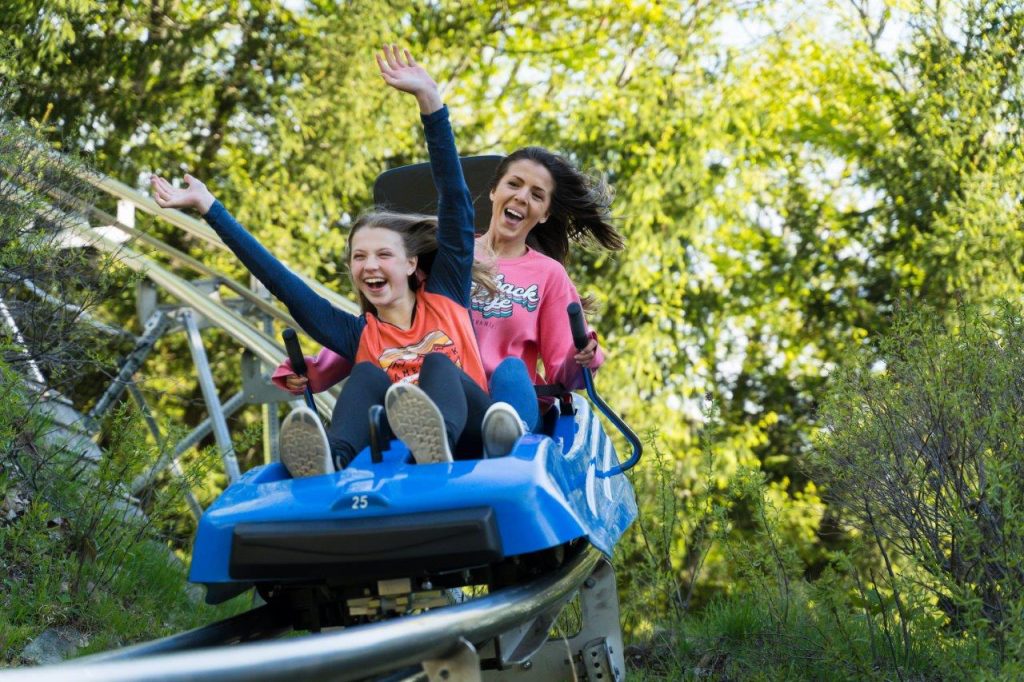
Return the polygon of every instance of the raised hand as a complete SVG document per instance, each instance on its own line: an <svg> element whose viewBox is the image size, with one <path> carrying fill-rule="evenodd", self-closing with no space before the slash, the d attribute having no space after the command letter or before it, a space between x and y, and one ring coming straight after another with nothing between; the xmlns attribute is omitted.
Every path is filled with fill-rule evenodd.
<svg viewBox="0 0 1024 682"><path fill-rule="evenodd" d="M186 188L173 187L166 179L154 174L151 178L154 198L158 205L164 208L192 208L204 215L208 212L215 200L213 196L202 182L187 173L184 177Z"/></svg>
<svg viewBox="0 0 1024 682"><path fill-rule="evenodd" d="M397 90L412 94L416 97L422 113L429 114L441 108L442 104L437 84L424 68L417 64L408 49L400 49L394 45L386 45L375 57L382 76L386 83Z"/></svg>

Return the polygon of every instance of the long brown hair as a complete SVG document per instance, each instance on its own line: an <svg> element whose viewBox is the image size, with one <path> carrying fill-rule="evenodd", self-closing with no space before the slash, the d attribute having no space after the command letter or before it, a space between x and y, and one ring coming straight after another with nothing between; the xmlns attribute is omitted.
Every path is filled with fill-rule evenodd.
<svg viewBox="0 0 1024 682"><path fill-rule="evenodd" d="M602 177L589 175L576 168L564 157L542 147L529 146L518 149L506 156L497 167L490 183L490 190L495 190L511 164L520 160L528 160L539 164L548 170L554 183L548 220L532 228L526 239L527 245L565 265L570 258L570 241L584 247L596 242L600 247L610 251L619 251L625 248L624 236L611 224L610 207L613 193ZM598 304L592 295L583 295L580 299L587 314L597 312Z"/></svg>
<svg viewBox="0 0 1024 682"><path fill-rule="evenodd" d="M357 219L348 235L345 256L346 265L351 264L352 238L361 229L371 227L386 229L395 232L401 236L407 256L418 258L416 271L411 274L408 279L409 288L414 292L419 289L424 279L429 276L438 248L437 235L437 218L431 215L402 213L386 211L372 211L364 214ZM487 265L474 260L472 271L473 286L481 288L492 295L497 292L493 269ZM364 313L370 312L376 315L378 311L363 294L353 280L353 286L358 295L361 308Z"/></svg>
<svg viewBox="0 0 1024 682"><path fill-rule="evenodd" d="M593 242L610 251L622 250L625 245L624 238L611 223L610 208L612 192L602 178L590 176L576 168L563 157L542 147L531 146L519 149L506 156L498 166L490 183L490 189L494 190L508 171L509 165L520 160L528 160L539 164L548 170L554 182L549 218L532 229L526 239L529 246L565 265L569 257L569 241L585 246Z"/></svg>

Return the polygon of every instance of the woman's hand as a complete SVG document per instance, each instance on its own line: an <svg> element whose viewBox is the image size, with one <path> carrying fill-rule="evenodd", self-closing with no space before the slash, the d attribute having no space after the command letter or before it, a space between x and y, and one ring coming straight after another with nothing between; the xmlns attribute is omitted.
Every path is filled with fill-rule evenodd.
<svg viewBox="0 0 1024 682"><path fill-rule="evenodd" d="M409 50L392 45L387 45L375 56L382 76L387 84L400 91L415 95L423 114L429 114L440 109L443 105L436 82L424 69L415 62Z"/></svg>
<svg viewBox="0 0 1024 682"><path fill-rule="evenodd" d="M285 382L289 390L295 392L304 391L309 381L307 377L296 375L295 374L285 377Z"/></svg>
<svg viewBox="0 0 1024 682"><path fill-rule="evenodd" d="M163 208L193 208L203 215L207 213L215 200L213 196L202 182L187 173L184 177L186 188L178 188L173 186L165 179L157 175L151 176L151 183L154 197L158 205Z"/></svg>
<svg viewBox="0 0 1024 682"><path fill-rule="evenodd" d="M598 347L598 343L596 339L591 339L585 347L574 355L575 360L581 367L590 367L591 363L593 363L596 357Z"/></svg>

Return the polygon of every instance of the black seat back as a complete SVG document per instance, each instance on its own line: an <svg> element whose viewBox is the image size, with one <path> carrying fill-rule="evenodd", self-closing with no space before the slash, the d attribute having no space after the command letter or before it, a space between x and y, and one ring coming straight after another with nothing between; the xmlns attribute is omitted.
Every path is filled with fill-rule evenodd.
<svg viewBox="0 0 1024 682"><path fill-rule="evenodd" d="M437 208L437 196L431 173L430 164L425 162L387 170L378 176L374 184L374 202L378 208L404 213L419 213L436 216ZM474 223L477 232L482 233L489 227L491 214L491 202L489 198L489 184L503 156L495 155L461 157L463 172L473 200L475 216Z"/></svg>

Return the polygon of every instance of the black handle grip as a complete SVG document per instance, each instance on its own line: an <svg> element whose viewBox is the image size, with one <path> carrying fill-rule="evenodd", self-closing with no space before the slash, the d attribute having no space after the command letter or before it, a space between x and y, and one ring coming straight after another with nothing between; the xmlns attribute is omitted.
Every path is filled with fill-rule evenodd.
<svg viewBox="0 0 1024 682"><path fill-rule="evenodd" d="M295 373L300 376L307 376L307 368L304 355L303 356L295 330L289 327L284 330L282 335L288 356L291 362L292 368Z"/></svg>
<svg viewBox="0 0 1024 682"><path fill-rule="evenodd" d="M587 331L582 309L579 303L573 302L568 305L567 310L569 316L570 326L575 347L581 351L590 341Z"/></svg>

